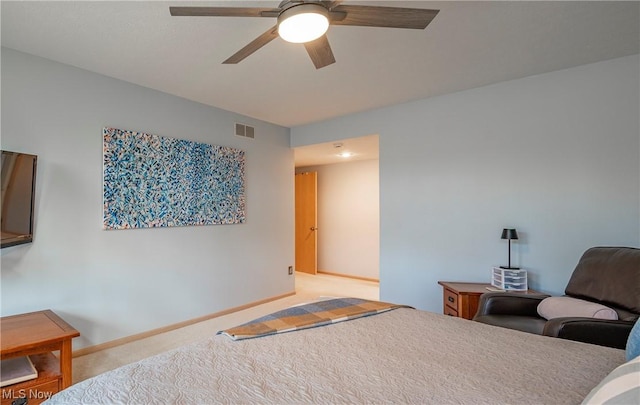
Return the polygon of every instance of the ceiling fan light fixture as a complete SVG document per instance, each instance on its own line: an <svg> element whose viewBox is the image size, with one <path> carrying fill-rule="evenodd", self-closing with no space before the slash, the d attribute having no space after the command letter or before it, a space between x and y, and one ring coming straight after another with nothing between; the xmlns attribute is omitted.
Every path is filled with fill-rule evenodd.
<svg viewBox="0 0 640 405"><path fill-rule="evenodd" d="M278 33L282 39L289 42L296 43L304 43L312 41L320 37L325 34L329 26L329 17L328 10L323 6L316 4L301 4L284 10L278 17Z"/></svg>

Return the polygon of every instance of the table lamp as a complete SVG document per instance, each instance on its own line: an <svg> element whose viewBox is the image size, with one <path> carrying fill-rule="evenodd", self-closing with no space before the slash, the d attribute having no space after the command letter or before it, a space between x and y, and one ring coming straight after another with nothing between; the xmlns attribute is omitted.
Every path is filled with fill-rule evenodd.
<svg viewBox="0 0 640 405"><path fill-rule="evenodd" d="M499 267L506 269L520 269L517 267L511 267L511 262L510 264L511 256L511 240L518 240L518 236L516 230L517 229L508 229L504 228L502 232L501 239L507 239L509 243L508 246L508 267L502 266Z"/></svg>

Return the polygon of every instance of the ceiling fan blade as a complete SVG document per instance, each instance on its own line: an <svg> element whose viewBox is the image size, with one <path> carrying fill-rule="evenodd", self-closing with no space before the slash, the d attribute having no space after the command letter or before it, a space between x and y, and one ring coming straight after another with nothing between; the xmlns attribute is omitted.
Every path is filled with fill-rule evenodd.
<svg viewBox="0 0 640 405"><path fill-rule="evenodd" d="M336 25L365 26L376 27L423 29L430 23L440 10L390 7L371 6L339 5L330 10L336 17L331 19L331 24ZM342 19L340 18L343 12L347 15Z"/></svg>
<svg viewBox="0 0 640 405"><path fill-rule="evenodd" d="M277 26L274 26L262 34L240 50L223 62L223 64L236 64L238 63L268 43L277 37L278 37L278 33Z"/></svg>
<svg viewBox="0 0 640 405"><path fill-rule="evenodd" d="M272 17L275 12L275 16L279 15L280 9L268 8L252 8L230 7L169 7L171 16L211 16L234 17Z"/></svg>
<svg viewBox="0 0 640 405"><path fill-rule="evenodd" d="M335 63L335 59L326 34L317 39L303 44L304 45L317 70L329 65Z"/></svg>

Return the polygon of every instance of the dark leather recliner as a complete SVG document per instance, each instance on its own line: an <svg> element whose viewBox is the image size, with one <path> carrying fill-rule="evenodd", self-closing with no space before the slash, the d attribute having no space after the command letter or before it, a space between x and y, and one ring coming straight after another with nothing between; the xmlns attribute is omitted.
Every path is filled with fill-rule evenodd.
<svg viewBox="0 0 640 405"><path fill-rule="evenodd" d="M618 320L611 320L577 317L564 317L547 320L539 316L537 310L538 304L549 295L522 294L506 292L485 293L481 296L478 310L473 320L484 323L533 333L617 348L624 349L630 332L635 322L640 316L640 249L628 247L593 247L584 252L575 269L565 289L566 296L602 304L616 311L618 315Z"/></svg>

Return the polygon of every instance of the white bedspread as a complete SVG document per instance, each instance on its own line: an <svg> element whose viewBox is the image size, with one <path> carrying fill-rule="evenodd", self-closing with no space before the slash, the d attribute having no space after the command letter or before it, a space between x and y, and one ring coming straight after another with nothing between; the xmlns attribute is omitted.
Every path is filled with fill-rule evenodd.
<svg viewBox="0 0 640 405"><path fill-rule="evenodd" d="M528 334L428 312L402 308L382 314L327 326L249 340L235 341L221 335L128 365L76 384L52 397L48 404L168 404L257 403L296 404L303 403L332 404L354 403L435 404L578 404L613 369L624 362L624 351L576 342Z"/></svg>

